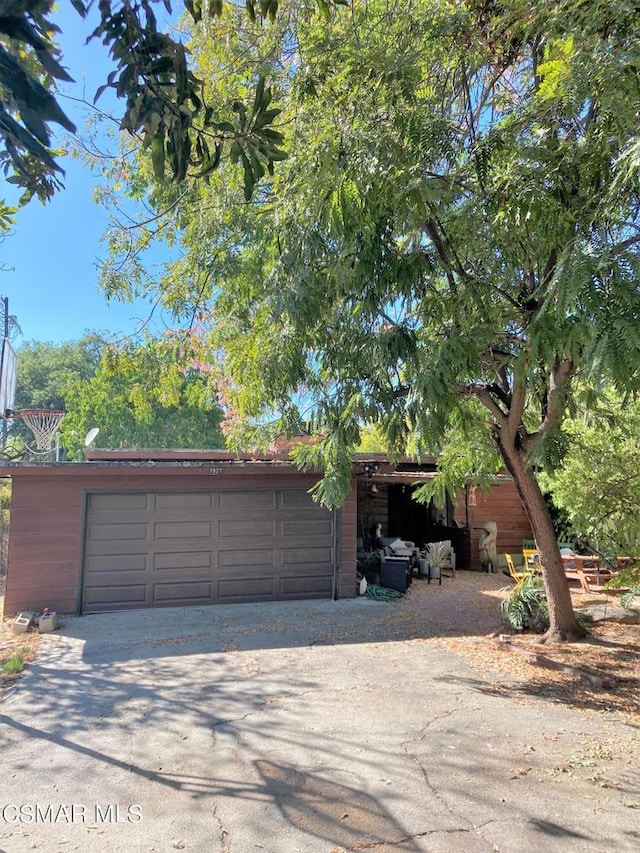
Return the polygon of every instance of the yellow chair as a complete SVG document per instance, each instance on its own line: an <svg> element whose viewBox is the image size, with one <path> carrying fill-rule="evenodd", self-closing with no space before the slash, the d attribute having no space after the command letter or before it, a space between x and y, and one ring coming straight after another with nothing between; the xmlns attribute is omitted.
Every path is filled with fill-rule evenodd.
<svg viewBox="0 0 640 853"><path fill-rule="evenodd" d="M528 549L524 548L522 552L525 567L531 572L540 572L541 566L540 554L538 549Z"/></svg>
<svg viewBox="0 0 640 853"><path fill-rule="evenodd" d="M512 555L505 553L504 556L510 576L516 581L520 579L529 573L526 563L522 571L518 571L514 563Z"/></svg>

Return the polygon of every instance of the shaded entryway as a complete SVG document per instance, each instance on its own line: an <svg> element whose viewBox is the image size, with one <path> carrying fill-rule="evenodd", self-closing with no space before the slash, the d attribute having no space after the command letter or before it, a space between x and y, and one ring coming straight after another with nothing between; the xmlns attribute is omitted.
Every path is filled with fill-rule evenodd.
<svg viewBox="0 0 640 853"><path fill-rule="evenodd" d="M471 532L464 524L465 518L464 505L456 511L456 507L449 501L444 509L438 508L434 502L420 503L413 498L417 487L400 471L395 481L393 475L376 478L360 477L358 483L358 534L362 550L373 550L376 545L376 528L380 523L383 537L397 537L414 542L421 548L427 543L447 540L451 541L455 551L459 568L471 568Z"/></svg>

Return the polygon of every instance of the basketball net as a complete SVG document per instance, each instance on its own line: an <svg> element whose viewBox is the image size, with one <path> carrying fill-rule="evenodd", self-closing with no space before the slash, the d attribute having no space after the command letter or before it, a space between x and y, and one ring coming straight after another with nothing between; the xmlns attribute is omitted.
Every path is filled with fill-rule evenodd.
<svg viewBox="0 0 640 853"><path fill-rule="evenodd" d="M43 452L47 452L53 449L55 436L58 430L61 421L65 415L65 412L57 410L33 409L24 409L14 414L23 420L32 431L36 440L36 445L37 451Z"/></svg>

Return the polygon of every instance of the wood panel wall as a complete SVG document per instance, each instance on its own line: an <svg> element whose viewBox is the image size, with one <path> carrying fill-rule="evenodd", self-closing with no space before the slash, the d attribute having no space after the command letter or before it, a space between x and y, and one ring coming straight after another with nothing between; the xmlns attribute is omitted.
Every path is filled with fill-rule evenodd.
<svg viewBox="0 0 640 853"><path fill-rule="evenodd" d="M60 613L70 614L79 612L85 496L87 491L118 491L277 488L311 488L318 476L297 472L288 467L239 467L215 476L210 475L208 468L110 468L106 466L92 469L92 465L70 464L66 466L11 468L13 483L4 615L9 616L21 610L42 610L45 606ZM337 595L342 599L356 595L356 502L354 489L339 515L338 555L339 563Z"/></svg>
<svg viewBox="0 0 640 853"><path fill-rule="evenodd" d="M357 593L356 581L357 573L356 541L357 537L357 502L355 480L350 492L340 511L339 517L341 521L339 529L339 565L337 597L340 599L354 597Z"/></svg>
<svg viewBox="0 0 640 853"><path fill-rule="evenodd" d="M41 480L15 478L13 483L4 612L5 616L24 610L41 610L45 607L63 613L77 612L84 493L77 480L65 481L61 478Z"/></svg>
<svg viewBox="0 0 640 853"><path fill-rule="evenodd" d="M476 493L476 506L469 506L469 520L471 528L471 568L480 568L479 551L479 542L482 531L482 524L487 521L496 521L498 531L497 548L498 554L522 552L522 539L532 539L532 534L529 520L513 481L504 479L494 485L489 493L483 493L477 488ZM464 494L461 499L464 505Z"/></svg>

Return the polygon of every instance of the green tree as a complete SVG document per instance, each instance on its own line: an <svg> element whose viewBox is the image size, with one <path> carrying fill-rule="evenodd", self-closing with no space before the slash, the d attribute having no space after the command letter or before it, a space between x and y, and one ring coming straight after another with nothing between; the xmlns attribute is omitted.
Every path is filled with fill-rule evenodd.
<svg viewBox="0 0 640 853"><path fill-rule="evenodd" d="M562 439L567 448L560 465L554 467L544 478L544 483L552 495L555 505L566 512L569 523L576 535L611 560L622 554L627 555L636 561L640 559L640 410L638 401L620 397L614 390L608 389L581 410L585 413L567 419L562 426Z"/></svg>
<svg viewBox="0 0 640 853"><path fill-rule="evenodd" d="M79 380L88 380L93 376L100 361L104 340L96 333L89 333L77 341L69 341L61 344L33 341L22 344L17 351L17 376L14 409L19 410L25 408L48 408L64 410L66 397L71 387Z"/></svg>
<svg viewBox="0 0 640 853"><path fill-rule="evenodd" d="M300 465L322 464L326 472L316 494L329 505L340 502L350 482L350 449L359 443L362 423L378 423L391 449L430 453L445 447L451 460L461 436L467 436L487 468L487 441L513 476L542 552L552 640L580 635L548 510L534 472L537 464L550 454L570 400L574 375L610 376L617 388L635 389L640 365L640 297L638 293L638 62L634 3L460 2L412 0L401 7L373 0L323 22L288 8L266 49L230 25L225 40L195 33L191 47L201 68L229 64L238 71L213 86L240 87L273 56L279 56L273 86L290 133L289 159L251 205L237 205L234 174L226 169L180 198L155 188L156 211L172 207L166 231L182 241L185 253L159 284L167 304L210 312L212 348L223 348L238 417L263 421L273 410L283 413L278 428L295 424L300 392L316 409L325 429L320 441L298 451ZM466 464L442 473L450 490Z"/></svg>
<svg viewBox="0 0 640 853"><path fill-rule="evenodd" d="M74 383L81 379L89 379L94 373L100 361L103 339L96 333L88 333L78 341L71 341L60 344L32 341L24 343L17 348L17 366L16 387L13 409L16 413L23 409L53 409L64 410L66 397ZM33 445L33 434L19 417L10 422L8 447L14 452L23 448L23 444Z"/></svg>
<svg viewBox="0 0 640 853"><path fill-rule="evenodd" d="M98 445L103 447L212 448L224 446L220 425L222 416L209 368L194 362L186 363L187 342L168 335L160 342L145 341L109 347L97 333L89 333L78 341L59 344L36 342L27 342L18 349L18 370L14 411L26 408L60 409L67 413L61 424L61 446L72 458L82 448L86 433L96 425L100 429ZM14 419L10 430L11 438L33 446L33 435L20 419Z"/></svg>
<svg viewBox="0 0 640 853"><path fill-rule="evenodd" d="M143 345L131 344L105 350L101 361L92 377L74 382L66 394L67 414L61 425L61 439L63 445L72 456L82 448L85 435L93 426L100 429L95 445L110 448L217 448L225 446L220 426L222 417L210 371L193 362L185 365L184 351L177 358L176 347L182 345L168 337L161 342L146 341Z"/></svg>
<svg viewBox="0 0 640 853"><path fill-rule="evenodd" d="M205 177L217 168L225 148L235 162L241 160L247 194L266 170L273 171L273 163L286 157L281 146L284 137L271 126L280 111L272 106L270 90L260 78L255 80L246 100L222 105L203 97L203 85L189 67L188 54L181 40L159 27L156 12L172 13L170 0L71 0L74 9L90 21L92 8L97 7L97 20L89 38L99 38L108 50L114 67L95 99L107 88L125 101L120 127L138 139L149 152L156 178L163 179L166 167L178 184L189 175ZM0 166L8 180L23 189L22 204L36 196L46 202L61 186L60 151L52 148L51 122L74 134L76 129L55 98L56 81L73 82L54 40L59 30L53 19L55 0L16 0L3 3L0 14ZM206 28L212 18L224 14L223 1L186 0L182 5L194 25ZM264 19L274 20L278 11L278 0L247 0L245 25L258 31ZM317 0L318 9L326 13L335 5L345 5L345 0ZM7 215L0 204L0 225Z"/></svg>

